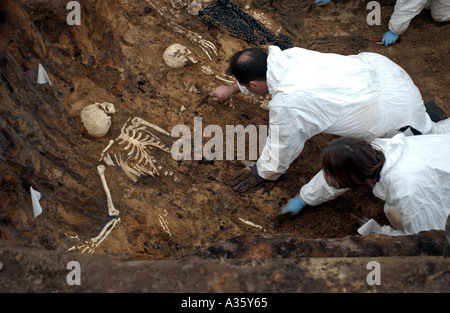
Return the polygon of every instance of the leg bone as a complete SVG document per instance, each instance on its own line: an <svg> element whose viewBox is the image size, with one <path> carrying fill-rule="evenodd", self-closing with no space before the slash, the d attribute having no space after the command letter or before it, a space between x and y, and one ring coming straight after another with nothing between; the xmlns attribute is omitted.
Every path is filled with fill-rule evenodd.
<svg viewBox="0 0 450 313"><path fill-rule="evenodd" d="M105 173L104 175L105 170L105 166L103 165L98 165L97 168L99 174L105 191L107 199L108 211L108 212L110 216L117 216L119 213L119 211L115 209L113 204L112 199L110 192L110 191L106 182Z"/></svg>

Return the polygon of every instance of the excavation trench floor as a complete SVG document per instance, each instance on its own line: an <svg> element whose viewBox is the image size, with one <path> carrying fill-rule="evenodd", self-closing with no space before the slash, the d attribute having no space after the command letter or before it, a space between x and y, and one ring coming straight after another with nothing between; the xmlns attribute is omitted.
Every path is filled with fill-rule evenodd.
<svg viewBox="0 0 450 313"><path fill-rule="evenodd" d="M5 240L57 253L67 252L77 259L93 252L93 258L113 257L114 261L161 261L195 255L198 259L227 257L244 258L352 257L349 240L359 247L369 244L367 252L355 256L375 257L386 256L440 256L443 250L443 233L437 233L423 245L407 245L407 239L362 239L357 232L362 217L372 218L382 225L389 224L383 213L383 204L366 189L350 192L336 200L317 207L308 207L297 217L277 217L276 213L319 169L320 152L333 137L321 133L308 141L301 155L280 179L243 194L236 193L227 183L234 173L245 165L240 160L174 160L169 152L158 151L157 164L162 168L160 177L143 176L135 181L130 180L120 167L107 166L101 159L102 152L113 139L115 152L125 147L116 144L122 128L130 119L138 117L171 133L179 125L186 125L193 135L195 123L201 120L201 130L213 124L225 131L227 125L253 125L257 129L268 125L267 98L235 96L227 103L214 103L210 100L196 108L203 95L226 83L216 78L231 79L224 75L231 55L240 49L257 45L231 35L227 30L206 25L199 17L189 14L185 7L173 8L170 1L144 1L86 0L81 3L81 25L67 25L67 1L2 1L0 20L0 93L1 103L0 162L1 178L0 201L0 237ZM368 26L366 1L334 1L324 8L315 7L311 1L239 1L234 2L251 16L264 16L268 31L288 36L294 46L347 55L367 51L383 54L402 66L410 75L420 90L425 101L435 97L446 114L450 114L449 75L450 25L433 22L429 12L424 11L415 18L399 44L387 47L370 42L366 38L382 37L396 1L387 1L381 5L381 25ZM80 112L86 106L97 102L111 102L116 108L109 132L104 137L94 138L87 133L80 119ZM178 42L188 48L197 62L178 69L169 68L162 58L165 48ZM116 217L109 216L105 191L96 167L101 164L106 165L105 176L115 208L121 213ZM41 193L42 214L34 218L31 203L30 186ZM36 83L38 64L43 65L52 83L40 85ZM259 251L247 243L269 237L273 244L264 243ZM336 240L346 241L338 254L324 248L336 245ZM160 136L169 148L177 138ZM223 247L231 242L235 244L233 253ZM297 242L308 242L308 248L300 249ZM8 273L9 262L4 262L3 274ZM33 290L18 284L16 289L9 290ZM202 143L206 144L211 138L203 134Z"/></svg>

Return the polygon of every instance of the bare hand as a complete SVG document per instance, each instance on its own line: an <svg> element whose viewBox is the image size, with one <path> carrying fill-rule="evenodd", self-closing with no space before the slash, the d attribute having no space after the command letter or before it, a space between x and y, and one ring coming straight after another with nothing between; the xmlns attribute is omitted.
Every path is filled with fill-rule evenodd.
<svg viewBox="0 0 450 313"><path fill-rule="evenodd" d="M232 95L240 91L237 85L225 86L223 85L218 87L212 92L211 97L212 100L221 102L229 100Z"/></svg>

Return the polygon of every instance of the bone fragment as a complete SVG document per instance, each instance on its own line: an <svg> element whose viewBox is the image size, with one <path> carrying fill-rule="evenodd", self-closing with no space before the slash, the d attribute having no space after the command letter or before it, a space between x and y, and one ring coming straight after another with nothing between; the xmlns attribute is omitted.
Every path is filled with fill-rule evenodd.
<svg viewBox="0 0 450 313"><path fill-rule="evenodd" d="M105 166L103 165L99 165L98 167L97 165L97 170L100 176L105 192L107 199L108 212L110 216L117 216L119 213L119 211L115 209L113 204L111 194L108 186L106 181L105 174Z"/></svg>
<svg viewBox="0 0 450 313"><path fill-rule="evenodd" d="M238 219L240 220L244 223L251 226L261 229L265 232L267 231L261 226L253 223L249 221L245 220L241 218Z"/></svg>
<svg viewBox="0 0 450 313"><path fill-rule="evenodd" d="M105 152L114 144L114 140L110 140L109 143L106 148L102 151L101 156L99 161L101 161L103 159L104 155Z"/></svg>
<svg viewBox="0 0 450 313"><path fill-rule="evenodd" d="M234 84L234 81L228 80L221 77L217 75L216 74L215 78L222 81L227 83Z"/></svg>
<svg viewBox="0 0 450 313"><path fill-rule="evenodd" d="M160 224L164 230L165 231L169 234L170 238L171 237L171 233L166 222L162 216L160 214L159 216L159 220Z"/></svg>

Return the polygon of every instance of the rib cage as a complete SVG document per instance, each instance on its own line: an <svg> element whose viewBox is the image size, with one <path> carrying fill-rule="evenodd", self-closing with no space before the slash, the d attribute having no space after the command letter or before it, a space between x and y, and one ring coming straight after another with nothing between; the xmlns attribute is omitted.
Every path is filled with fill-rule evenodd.
<svg viewBox="0 0 450 313"><path fill-rule="evenodd" d="M165 176L173 176L173 171L166 169L167 159L167 153L170 153L170 149L165 145L155 133L159 133L160 135L171 136L167 131L138 117L134 117L127 120L121 129L121 132L115 141L111 141L102 153L101 159L107 164L111 166L120 166L126 175L132 180L136 182L141 176L160 176L162 171Z"/></svg>

